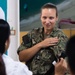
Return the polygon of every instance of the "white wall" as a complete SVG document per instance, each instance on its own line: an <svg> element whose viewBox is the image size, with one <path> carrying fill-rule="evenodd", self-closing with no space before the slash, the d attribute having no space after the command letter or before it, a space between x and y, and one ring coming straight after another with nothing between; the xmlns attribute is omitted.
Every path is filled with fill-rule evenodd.
<svg viewBox="0 0 75 75"><path fill-rule="evenodd" d="M14 27L13 28L15 31L16 29L16 34L15 35L11 35L10 38L11 39L10 42L10 46L8 50L8 55L15 60L18 60L17 49L19 45L19 0L7 0L7 20L10 25L10 28Z"/></svg>

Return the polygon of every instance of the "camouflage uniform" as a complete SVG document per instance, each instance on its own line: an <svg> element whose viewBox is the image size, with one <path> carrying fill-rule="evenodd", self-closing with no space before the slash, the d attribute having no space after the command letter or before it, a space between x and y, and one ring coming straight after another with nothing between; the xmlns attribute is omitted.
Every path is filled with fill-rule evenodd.
<svg viewBox="0 0 75 75"><path fill-rule="evenodd" d="M32 59L27 62L27 64L29 68L33 73L34 75L38 75L42 74L43 75L51 68L53 60L56 58L57 58L58 55L62 53L61 52L65 50L65 46L68 39L66 35L59 29L55 27L51 33L50 33L49 37L58 37L59 39L59 41L56 46L52 46L45 48L41 48ZM18 53L23 50L33 46L40 42L44 40L44 28L37 28L39 29L34 29L26 35L24 36L23 37L23 42L19 48L18 51ZM52 75L51 73L50 75ZM25 38L26 37L28 38Z"/></svg>

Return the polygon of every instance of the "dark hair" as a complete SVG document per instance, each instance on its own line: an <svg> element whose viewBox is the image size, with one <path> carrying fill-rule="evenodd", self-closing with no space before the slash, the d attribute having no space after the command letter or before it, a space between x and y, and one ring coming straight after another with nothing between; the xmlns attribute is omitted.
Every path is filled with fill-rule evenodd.
<svg viewBox="0 0 75 75"><path fill-rule="evenodd" d="M5 51L5 43L8 38L9 38L10 32L10 27L8 23L6 23L8 22L2 19L0 19L0 52L2 55Z"/></svg>
<svg viewBox="0 0 75 75"><path fill-rule="evenodd" d="M55 5L51 3L47 3L43 5L41 9L42 12L42 9L46 9L45 8L49 9L49 8L57 10L56 11L56 18L58 15L58 11L56 5Z"/></svg>
<svg viewBox="0 0 75 75"><path fill-rule="evenodd" d="M66 52L68 59L68 63L70 68L73 73L75 73L75 35L71 37L68 41L66 47Z"/></svg>
<svg viewBox="0 0 75 75"><path fill-rule="evenodd" d="M6 71L4 62L0 53L0 75L6 75Z"/></svg>

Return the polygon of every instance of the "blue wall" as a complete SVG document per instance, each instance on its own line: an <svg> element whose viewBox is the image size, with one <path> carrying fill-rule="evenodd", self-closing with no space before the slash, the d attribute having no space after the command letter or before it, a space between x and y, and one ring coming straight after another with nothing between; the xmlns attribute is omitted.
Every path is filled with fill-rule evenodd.
<svg viewBox="0 0 75 75"><path fill-rule="evenodd" d="M7 0L0 0L0 6L3 10L5 13L5 19L7 19Z"/></svg>

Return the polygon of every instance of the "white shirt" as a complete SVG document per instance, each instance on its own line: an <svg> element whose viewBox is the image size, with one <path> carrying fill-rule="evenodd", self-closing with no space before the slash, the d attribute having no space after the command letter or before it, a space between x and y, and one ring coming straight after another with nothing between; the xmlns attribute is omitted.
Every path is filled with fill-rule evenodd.
<svg viewBox="0 0 75 75"><path fill-rule="evenodd" d="M0 19L4 19L5 21L5 14L2 8L0 6Z"/></svg>
<svg viewBox="0 0 75 75"><path fill-rule="evenodd" d="M23 65L23 63L12 60L10 57L4 54L3 53L2 57L4 61L6 69L6 71L7 75L32 75L32 73L24 63Z"/></svg>

